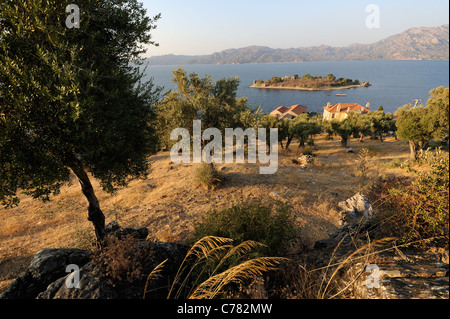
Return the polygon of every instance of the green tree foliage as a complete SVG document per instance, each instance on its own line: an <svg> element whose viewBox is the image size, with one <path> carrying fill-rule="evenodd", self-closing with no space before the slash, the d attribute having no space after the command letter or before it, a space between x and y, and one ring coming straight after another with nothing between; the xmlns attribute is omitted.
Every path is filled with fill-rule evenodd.
<svg viewBox="0 0 450 319"><path fill-rule="evenodd" d="M397 110L396 114L398 118L396 123L398 136L402 139L408 141L410 145L410 156L412 160L416 160L417 150L426 148L429 141L434 138L441 139L448 135L449 126L448 122L449 100L449 88L440 87L430 92L431 96L428 101L426 107L422 106L414 107L407 105Z"/></svg>
<svg viewBox="0 0 450 319"><path fill-rule="evenodd" d="M280 144L283 149L285 148L284 141L290 137L289 132L288 123L289 119L279 119L278 117L272 116L268 114L259 114L257 119L258 125L257 123L257 128L273 129L272 128L278 129L278 140ZM267 141L268 143L270 135L266 135Z"/></svg>
<svg viewBox="0 0 450 319"><path fill-rule="evenodd" d="M277 76L273 76L270 80L271 83L279 83L283 82L282 78L281 78Z"/></svg>
<svg viewBox="0 0 450 319"><path fill-rule="evenodd" d="M212 127L217 128L224 132L224 128L246 127L244 126L253 127L256 123L255 111L250 109L247 105L247 98L237 98L237 91L239 84L239 78L220 79L215 84L208 75L201 79L195 72L189 75L181 68L174 71L174 76L173 80L177 85L176 90L167 93L162 102L157 105L158 121L158 130L161 135L162 143L166 146L170 146L177 141L169 141L171 131L176 128L187 128L192 134L193 120L201 120L203 128L208 128Z"/></svg>
<svg viewBox="0 0 450 319"><path fill-rule="evenodd" d="M396 123L397 127L397 133L400 138L409 142L410 148L410 159L415 160L416 158L417 150L421 148L428 141L432 138L433 131L429 129L430 127L427 123L426 109L422 106L413 108L409 105L407 105L397 110L398 119Z"/></svg>
<svg viewBox="0 0 450 319"><path fill-rule="evenodd" d="M449 89L441 86L435 89L430 92L431 96L427 102L426 106L428 111L431 118L429 122L434 133L434 137L437 139L443 139L447 138L448 143L449 127Z"/></svg>
<svg viewBox="0 0 450 319"><path fill-rule="evenodd" d="M350 112L348 115L347 120L348 121L350 126L351 126L353 136L355 137L359 136L360 142L364 141L365 134L366 135L372 132L371 131L372 124L369 117L365 114L358 113L354 112Z"/></svg>
<svg viewBox="0 0 450 319"><path fill-rule="evenodd" d="M329 140L333 139L332 136L334 133L333 128L331 124L331 121L326 120L322 119L321 126L323 131L327 133L327 137L325 137Z"/></svg>
<svg viewBox="0 0 450 319"><path fill-rule="evenodd" d="M391 130L394 126L394 122L392 114L383 112L385 111L381 106L380 109L376 111L371 112L365 115L370 124L371 134L372 132L372 137L379 137L381 142L383 142L383 134Z"/></svg>
<svg viewBox="0 0 450 319"><path fill-rule="evenodd" d="M331 127L334 133L335 133L341 137L341 146L343 147L347 147L348 140L352 134L353 130L352 124L351 123L348 118L346 120L340 121L335 119L331 121Z"/></svg>
<svg viewBox="0 0 450 319"><path fill-rule="evenodd" d="M194 236L196 240L205 236L214 236L227 237L233 239L236 243L240 243L250 240L257 241L267 246L266 252L270 255L279 255L285 252L288 242L298 236L298 230L295 225L291 208L289 205L281 202L267 204L260 201L256 201L249 199L243 199L242 202L221 210L214 210L207 212L202 221L196 225Z"/></svg>
<svg viewBox="0 0 450 319"><path fill-rule="evenodd" d="M71 172L75 173L81 185L82 191L89 203L89 219L94 225L98 241L103 238L105 219L87 173L99 179L104 190L109 192L126 185L130 178L144 176L147 171L146 156L155 149L156 137L152 124L153 114L152 105L156 102L158 95L151 82L142 83L143 73L134 62L138 62L145 45L153 44L150 33L159 17L149 18L143 6L135 0L81 0L76 2L81 10L80 28L68 29L65 24L66 17L65 8L71 1L41 0L22 0L18 1L0 1L0 28L1 32L0 61L0 199L6 207L18 204L17 191L22 190L34 198L49 200L69 178Z"/></svg>
<svg viewBox="0 0 450 319"><path fill-rule="evenodd" d="M307 141L315 135L321 133L322 129L319 123L317 122L307 114L303 114L291 120L292 122L290 129L292 135L299 140L299 147L303 147Z"/></svg>
<svg viewBox="0 0 450 319"><path fill-rule="evenodd" d="M315 135L321 133L322 129L320 124L315 120L317 119L311 117L307 114L303 114L291 119L281 119L281 120L274 118L278 121L278 125L273 125L270 127L279 129L279 139L281 143L282 148L288 149L290 145L294 139L298 139L300 143L298 147L306 145L304 144ZM282 142L286 140L286 144L284 146Z"/></svg>

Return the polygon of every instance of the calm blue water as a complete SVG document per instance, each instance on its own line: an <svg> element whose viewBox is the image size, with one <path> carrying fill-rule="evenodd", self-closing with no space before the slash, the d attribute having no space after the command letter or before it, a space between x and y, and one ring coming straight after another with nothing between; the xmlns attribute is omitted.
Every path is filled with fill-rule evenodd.
<svg viewBox="0 0 450 319"><path fill-rule="evenodd" d="M398 108L406 104L412 104L416 98L423 99L425 104L429 96L429 91L439 86L449 87L449 60L445 61L358 61L324 62L282 63L258 64L226 65L196 65L174 66L148 66L148 76L153 77L154 83L165 88L165 92L176 87L172 81L174 68L181 67L185 69L188 74L194 72L203 77L207 74L214 80L236 76L240 77L240 86L238 90L238 97L248 97L249 103L254 107L261 106L264 112L269 112L281 105L290 106L296 104L301 104L309 107L308 111L320 111L329 101L333 104L341 102L346 103L358 103L364 106L370 101L372 111L382 105L386 112L393 112ZM249 88L253 81L259 79L265 80L273 76L298 75L308 74L325 76L330 73L338 77L357 79L370 82L372 86L368 88L359 88L342 91L326 91L311 92L280 90L263 90ZM335 97L339 93L345 93L348 97Z"/></svg>

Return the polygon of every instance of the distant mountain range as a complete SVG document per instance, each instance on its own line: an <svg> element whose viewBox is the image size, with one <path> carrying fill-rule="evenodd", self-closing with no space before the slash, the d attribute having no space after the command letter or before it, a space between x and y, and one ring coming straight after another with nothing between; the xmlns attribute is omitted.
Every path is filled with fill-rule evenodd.
<svg viewBox="0 0 450 319"><path fill-rule="evenodd" d="M185 55L165 55L152 57L148 59L151 65L201 64L232 64L255 63L294 62L321 61L366 60L449 60L449 24L436 27L425 27L413 28L372 44L353 44L346 47L334 47L323 45L319 46L284 49L276 49L260 46L252 46L239 49L231 49L208 55L189 56Z"/></svg>

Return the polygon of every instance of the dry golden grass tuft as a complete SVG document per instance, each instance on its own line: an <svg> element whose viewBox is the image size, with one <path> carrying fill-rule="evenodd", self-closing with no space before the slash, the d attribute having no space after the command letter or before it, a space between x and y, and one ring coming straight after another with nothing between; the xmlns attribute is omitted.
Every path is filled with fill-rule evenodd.
<svg viewBox="0 0 450 319"><path fill-rule="evenodd" d="M219 188L207 191L195 185L195 164L175 164L171 162L169 152L162 152L149 158L152 168L146 179L132 181L128 187L119 191L113 196L103 192L97 180L92 181L107 223L116 219L123 227L148 227L150 240L163 241L189 242L195 225L208 210L227 207L243 198L253 197L276 201L281 200L291 202L299 226L309 245L325 237L339 225L335 208L338 202L346 199L365 186L358 171L359 163L358 153L363 147L374 150L368 160L369 179L390 174L400 176L406 175L407 171L395 166L384 165L395 159L408 159L408 144L389 137L383 142L367 139L362 144L356 139L349 140L349 147L353 148L355 153L348 153L340 145L339 139L326 140L324 134L317 137L314 145L315 164L303 171L292 160L298 158L298 145L292 143L289 151L281 151L278 172L273 175L259 175L259 164L224 164L221 173L224 178ZM21 195L21 205L9 210L0 209L0 290L5 287L27 267L32 256L42 248L89 247L89 230L93 231L91 224L87 221L87 204L74 177L72 183L62 188L61 193L46 204ZM273 197L274 192L281 196Z"/></svg>
<svg viewBox="0 0 450 319"><path fill-rule="evenodd" d="M288 260L282 257L250 257L249 254L256 249L265 246L260 243L253 241L246 241L236 246L233 245L233 240L228 238L213 236L206 236L197 241L190 249L187 253L177 273L169 291L168 298L208 299L212 299L225 294L224 288L231 284L242 284L260 279L262 275L272 270L277 270L280 265ZM224 271L221 266L231 263ZM203 273L208 276L202 279Z"/></svg>

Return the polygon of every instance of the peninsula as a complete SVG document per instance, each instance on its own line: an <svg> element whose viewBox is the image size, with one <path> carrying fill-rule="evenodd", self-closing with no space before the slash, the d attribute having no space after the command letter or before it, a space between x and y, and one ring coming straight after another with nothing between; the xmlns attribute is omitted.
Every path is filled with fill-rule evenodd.
<svg viewBox="0 0 450 319"><path fill-rule="evenodd" d="M332 73L324 77L317 75L313 76L309 74L306 74L301 77L297 75L280 77L275 76L265 81L261 80L261 79L254 81L253 85L250 86L251 88L266 89L301 90L306 91L318 91L341 90L362 87L368 87L372 85L368 82L361 83L358 79L354 80L346 78L336 78Z"/></svg>

